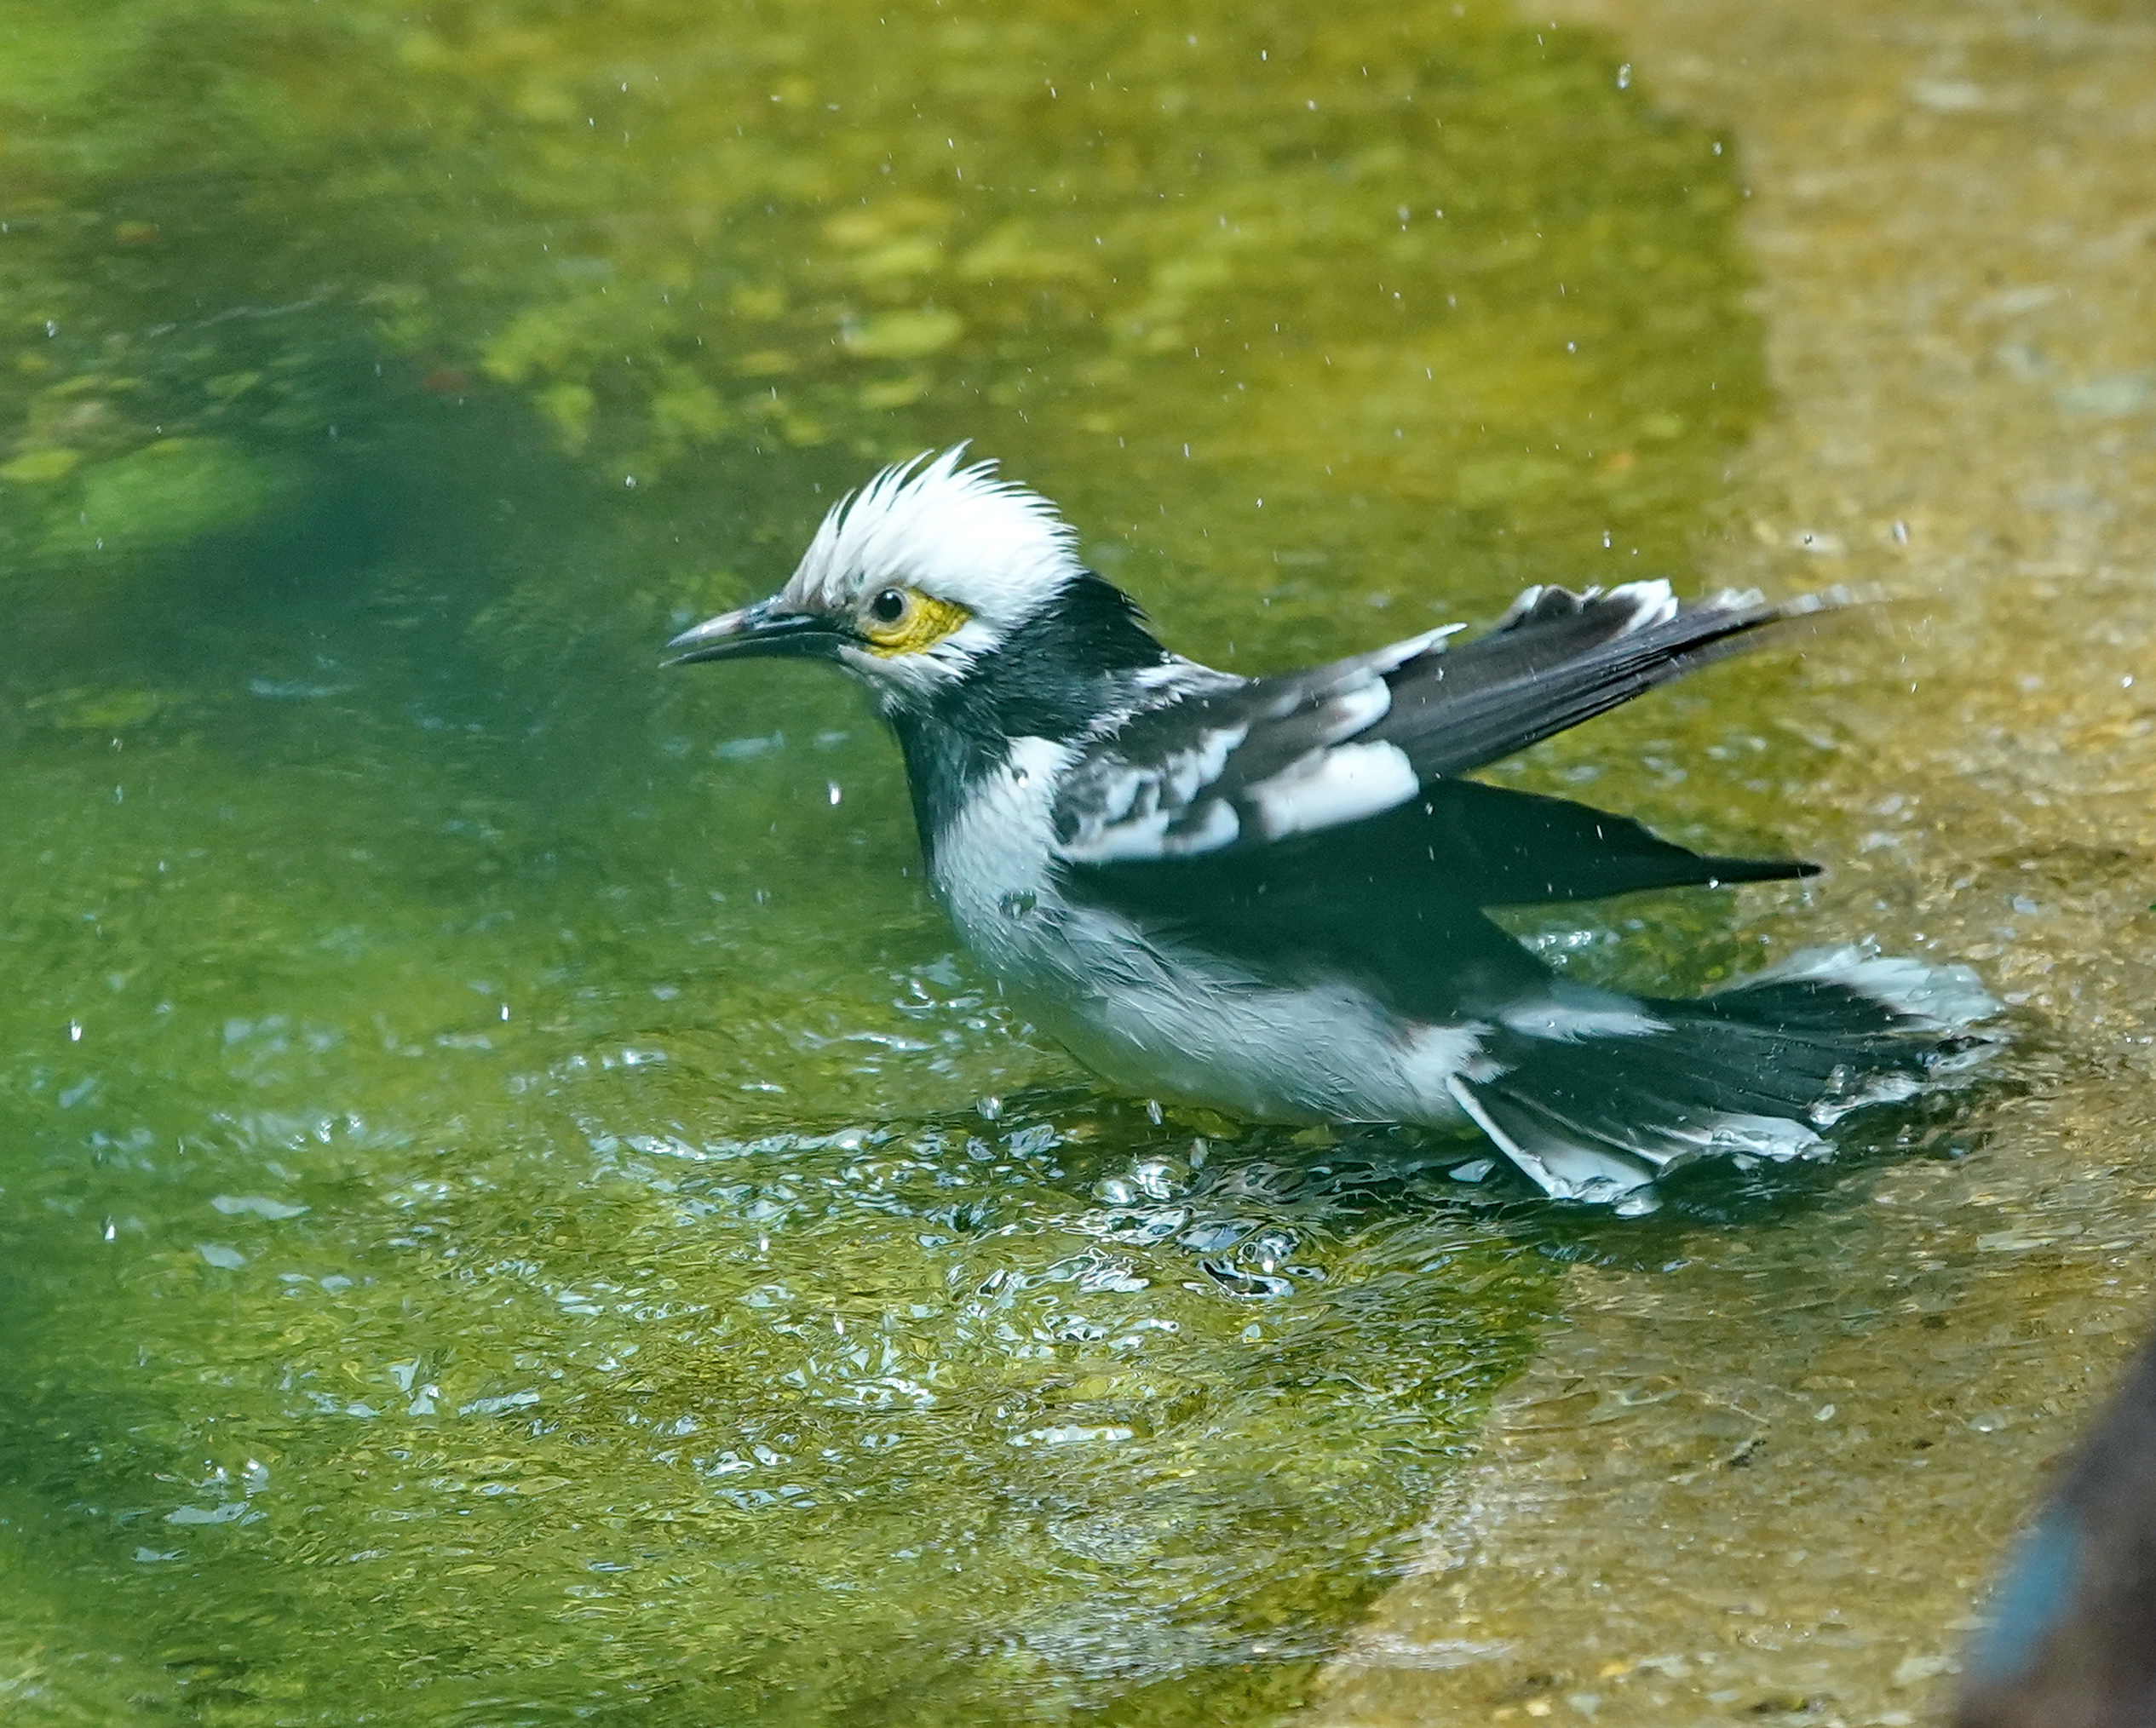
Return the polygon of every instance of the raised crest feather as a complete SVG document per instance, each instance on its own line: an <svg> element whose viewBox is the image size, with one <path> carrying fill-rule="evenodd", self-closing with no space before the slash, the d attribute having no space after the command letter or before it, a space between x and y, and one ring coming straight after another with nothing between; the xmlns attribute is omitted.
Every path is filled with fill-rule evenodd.
<svg viewBox="0 0 2156 1728"><path fill-rule="evenodd" d="M966 445L887 466L859 491L844 496L827 511L781 598L789 605L831 611L844 608L878 584L904 583L968 608L1007 629L1045 606L1080 574L1074 531L1047 499L1000 476L992 458L965 463Z"/></svg>

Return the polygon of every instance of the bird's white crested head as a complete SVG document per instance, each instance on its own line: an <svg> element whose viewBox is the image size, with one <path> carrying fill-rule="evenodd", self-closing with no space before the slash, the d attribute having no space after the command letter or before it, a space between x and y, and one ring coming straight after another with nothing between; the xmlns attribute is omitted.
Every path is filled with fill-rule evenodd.
<svg viewBox="0 0 2156 1728"><path fill-rule="evenodd" d="M828 511L791 579L772 599L706 621L674 639L677 662L777 655L836 659L871 686L889 714L929 709L957 685L978 692L970 675L1001 673L1003 719L1010 726L1074 726L1088 703L1100 699L1096 682L1164 659L1131 600L1078 563L1072 530L1044 497L998 477L992 461L964 465L963 445L887 468ZM1063 706L1055 715L1039 711L1051 696Z"/></svg>
<svg viewBox="0 0 2156 1728"><path fill-rule="evenodd" d="M850 604L880 584L909 582L935 598L964 606L979 617L1015 623L1039 609L1079 573L1072 531L1049 502L1022 486L998 479L993 459L961 466L966 446L888 466L857 492L848 495L828 511L781 596L788 604L833 609Z"/></svg>
<svg viewBox="0 0 2156 1728"><path fill-rule="evenodd" d="M964 445L888 467L829 510L776 604L786 609L849 619L861 639L840 649L840 660L877 685L929 691L945 680L962 676L980 656L991 652L1082 575L1072 530L1046 498L998 477L993 460L963 464Z"/></svg>

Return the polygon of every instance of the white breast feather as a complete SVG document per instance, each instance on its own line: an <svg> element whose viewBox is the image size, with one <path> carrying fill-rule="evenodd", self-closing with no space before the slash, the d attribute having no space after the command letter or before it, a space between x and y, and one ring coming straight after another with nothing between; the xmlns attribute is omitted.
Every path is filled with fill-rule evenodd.
<svg viewBox="0 0 2156 1728"><path fill-rule="evenodd" d="M1474 1029L1429 1028L1406 1040L1390 1012L1353 984L1291 988L1265 984L1226 959L1153 938L1114 910L1068 901L1058 888L1049 835L1057 781L1074 756L1071 747L1029 738L1015 742L1008 766L987 777L935 847L934 883L967 946L1041 1026L1112 1082L1158 1098L1210 1105L1252 1119L1301 1122L1457 1119L1446 1079L1475 1049Z"/></svg>

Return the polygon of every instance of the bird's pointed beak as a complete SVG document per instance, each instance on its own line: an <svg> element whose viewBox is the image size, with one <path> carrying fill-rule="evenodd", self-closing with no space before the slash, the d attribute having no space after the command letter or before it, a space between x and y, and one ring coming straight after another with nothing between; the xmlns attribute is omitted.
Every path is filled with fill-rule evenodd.
<svg viewBox="0 0 2156 1728"><path fill-rule="evenodd" d="M769 600L706 620L676 636L668 645L667 666L725 658L763 657L830 657L850 636L837 620L825 614L790 610Z"/></svg>

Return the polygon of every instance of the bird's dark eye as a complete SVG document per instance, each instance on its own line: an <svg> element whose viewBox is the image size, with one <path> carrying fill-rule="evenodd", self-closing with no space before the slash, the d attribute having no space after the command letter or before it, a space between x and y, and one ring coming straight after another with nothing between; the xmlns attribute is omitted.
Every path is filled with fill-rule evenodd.
<svg viewBox="0 0 2156 1728"><path fill-rule="evenodd" d="M903 617L906 609L906 595L898 588L888 588L877 594L870 605L869 611L874 618L883 623L895 623Z"/></svg>

